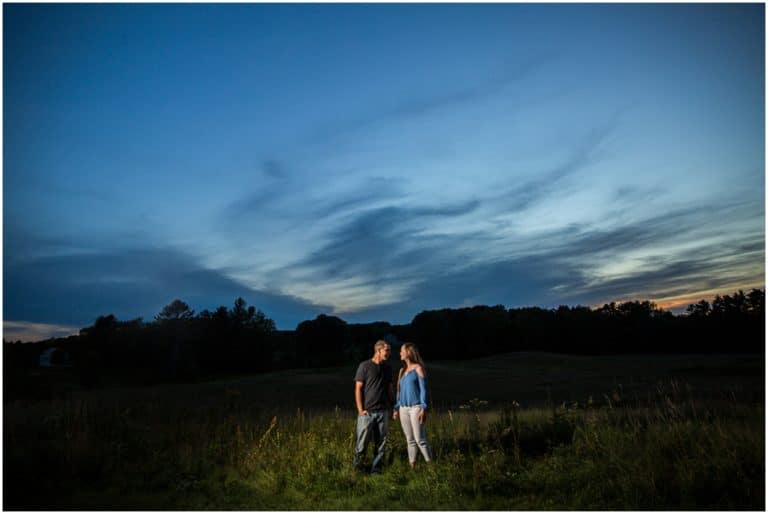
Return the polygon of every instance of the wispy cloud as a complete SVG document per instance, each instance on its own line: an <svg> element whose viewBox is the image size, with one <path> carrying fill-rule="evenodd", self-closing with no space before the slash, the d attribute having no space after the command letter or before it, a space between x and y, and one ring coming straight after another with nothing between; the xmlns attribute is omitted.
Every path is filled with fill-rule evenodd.
<svg viewBox="0 0 768 526"><path fill-rule="evenodd" d="M348 275L379 276L401 273L404 268L424 262L436 239L423 232L429 220L463 216L476 210L480 204L476 198L442 207L385 206L367 210L346 221L329 236L329 241L297 264L301 266L309 265L327 275Z"/></svg>
<svg viewBox="0 0 768 526"><path fill-rule="evenodd" d="M286 166L281 162L274 159L268 159L262 162L262 173L272 178L281 179L287 176L288 172Z"/></svg>
<svg viewBox="0 0 768 526"><path fill-rule="evenodd" d="M565 159L551 168L529 178L523 183L515 184L521 177L518 173L511 180L513 185L512 189L502 189L490 199L500 204L508 212L522 212L545 199L559 192L564 192L564 179L568 178L600 161L603 157L603 153L600 148L616 127L616 123L612 123L589 131L576 145Z"/></svg>
<svg viewBox="0 0 768 526"><path fill-rule="evenodd" d="M489 76L477 83L440 92L414 96L391 105L382 104L380 108L363 115L323 125L316 130L307 138L309 142L324 141L337 136L357 133L376 126L413 118L474 103L500 94L509 88L531 76L556 58L553 53L536 55L516 64L508 63L494 75Z"/></svg>
<svg viewBox="0 0 768 526"><path fill-rule="evenodd" d="M764 287L765 281L764 268L760 262L765 251L761 250L744 253L734 253L731 246L724 250L710 246L708 251L686 252L661 261L657 260L633 271L607 279L595 281L587 279L580 285L576 283L562 295L564 299L578 298L580 302L590 304L606 302L645 299L653 300L660 304L687 304L719 294L730 293L739 288Z"/></svg>
<svg viewBox="0 0 768 526"><path fill-rule="evenodd" d="M3 340L13 342L17 341L28 342L42 341L51 338L58 338L65 337L79 333L79 329L72 326L66 326L55 324L48 324L19 321L3 321Z"/></svg>
<svg viewBox="0 0 768 526"><path fill-rule="evenodd" d="M402 180L390 177L366 177L359 183L345 191L336 191L331 198L310 204L306 211L311 220L317 221L327 218L345 216L366 210L388 206L407 197Z"/></svg>
<svg viewBox="0 0 768 526"><path fill-rule="evenodd" d="M370 306L390 303L400 297L420 274L419 269L437 265L437 261L454 256L453 250L446 250L443 236L432 235L425 231L430 221L463 216L476 210L480 204L478 200L472 199L444 207L406 206L381 206L367 209L344 217L340 225L329 233L325 242L293 264L277 270L271 277L271 281L285 284L294 294L305 297L321 291L338 312L345 312Z"/></svg>
<svg viewBox="0 0 768 526"><path fill-rule="evenodd" d="M495 75L478 84L436 94L426 97L419 97L404 101L388 112L381 114L380 119L417 116L422 114L472 102L494 96L517 83L529 77L545 65L553 60L554 56L542 54L528 59L516 65L509 63Z"/></svg>
<svg viewBox="0 0 768 526"><path fill-rule="evenodd" d="M214 269L204 267L194 258L175 249L146 247L127 250L117 250L57 256L41 257L18 264L5 265L4 274L4 317L9 320L33 320L37 322L87 326L98 316L111 313L122 319L154 316L165 305L175 298L181 298L197 309L214 308L220 305L229 305L239 296L267 313L282 327L292 328L296 322L313 316L330 308L267 290L255 290Z"/></svg>
<svg viewBox="0 0 768 526"><path fill-rule="evenodd" d="M506 245L506 253L499 251L505 242L500 234L487 233L474 240L471 234L429 236L421 219L428 219L433 210L384 208L362 214L336 231L328 243L291 269L297 275L304 269L309 283L339 283L339 287L348 291L348 280L357 279L357 301L340 305L333 301L333 287L327 287L329 301L349 320L382 319L399 312L392 321L405 321L422 309L449 306L504 303L508 306L574 304L593 304L616 299L664 299L687 294L693 297L764 282L764 247L760 237L747 230L730 234L729 242L723 242L717 221L706 217L712 207L702 205L674 210L633 222L597 230L593 227L573 225L535 236L524 236ZM614 265L629 254L637 261L623 270L605 273L604 269ZM452 210L458 215L476 210L473 202L469 201ZM734 206L732 215L750 217L750 205ZM481 253L466 247L488 247L492 253ZM302 296L313 288L308 283ZM697 240L695 247L685 243Z"/></svg>

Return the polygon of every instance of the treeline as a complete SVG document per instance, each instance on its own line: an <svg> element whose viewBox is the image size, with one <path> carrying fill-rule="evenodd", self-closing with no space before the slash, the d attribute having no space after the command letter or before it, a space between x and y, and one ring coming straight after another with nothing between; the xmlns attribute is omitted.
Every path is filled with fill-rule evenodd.
<svg viewBox="0 0 768 526"><path fill-rule="evenodd" d="M92 386L109 382L152 383L171 380L193 380L229 374L248 374L288 368L352 365L370 355L373 342L384 337L394 346L405 340L417 342L428 360L465 359L513 351L546 351L569 354L675 353L762 353L764 349L764 290L755 289L746 294L740 290L732 295L717 296L711 304L704 300L689 306L684 314L675 315L647 301L611 303L595 309L582 306L547 309L533 307L508 309L500 305L423 311L408 324L396 326L386 322L351 324L337 317L324 315L299 323L294 331L278 331L272 319L239 297L230 308L222 306L215 310L196 313L180 299L168 304L150 323L139 319L120 321L112 315L102 316L76 336L30 344L4 342L5 375L37 367L41 352L55 346L52 363L70 363L81 385Z"/></svg>
<svg viewBox="0 0 768 526"><path fill-rule="evenodd" d="M675 315L648 301L613 302L598 308L561 306L555 309L532 307L507 309L501 305L493 307L484 306L423 312L417 315L408 327L408 337L419 343L432 359L462 359L505 352L534 350L571 354L684 353L763 353L765 329L764 316L764 290L754 289L747 294L740 290L732 295L717 296L711 304L705 300L688 306L684 315Z"/></svg>

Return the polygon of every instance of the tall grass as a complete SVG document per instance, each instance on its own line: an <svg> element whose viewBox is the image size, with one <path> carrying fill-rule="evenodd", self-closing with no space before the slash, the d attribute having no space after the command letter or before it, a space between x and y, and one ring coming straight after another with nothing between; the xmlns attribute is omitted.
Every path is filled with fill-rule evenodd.
<svg viewBox="0 0 768 526"><path fill-rule="evenodd" d="M695 400L673 383L650 393L645 400L627 402L616 392L601 401L541 408L520 408L516 402L492 409L476 400L462 408L442 408L429 413L427 431L436 459L411 471L399 422L390 422L388 463L381 475L362 474L351 467L355 416L350 410L296 410L275 412L252 405L235 391L225 389L215 404L201 405L156 400L118 403L105 398L97 402L51 402L5 407L5 509L85 509L412 510L667 509L764 509L764 409L727 400L706 403Z"/></svg>

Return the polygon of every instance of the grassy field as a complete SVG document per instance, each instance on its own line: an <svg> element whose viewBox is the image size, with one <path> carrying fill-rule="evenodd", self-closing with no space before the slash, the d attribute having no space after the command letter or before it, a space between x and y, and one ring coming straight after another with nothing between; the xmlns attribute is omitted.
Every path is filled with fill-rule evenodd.
<svg viewBox="0 0 768 526"><path fill-rule="evenodd" d="M764 357L689 356L630 356L578 357L533 353L520 353L463 362L427 364L435 407L427 421L427 432L437 460L411 473L399 424L391 426L389 462L383 474L371 477L350 467L353 439L352 367L291 371L202 383L78 392L63 400L9 403L4 406L4 509L156 510L161 509L329 510L416 509L455 510L626 509L765 509Z"/></svg>

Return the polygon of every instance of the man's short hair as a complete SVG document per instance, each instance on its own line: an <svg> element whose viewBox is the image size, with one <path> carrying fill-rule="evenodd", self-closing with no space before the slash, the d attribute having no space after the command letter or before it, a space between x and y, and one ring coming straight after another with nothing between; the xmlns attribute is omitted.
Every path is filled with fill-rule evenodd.
<svg viewBox="0 0 768 526"><path fill-rule="evenodd" d="M378 340L374 345L374 349L375 351L379 351L379 350L391 346L384 340Z"/></svg>

